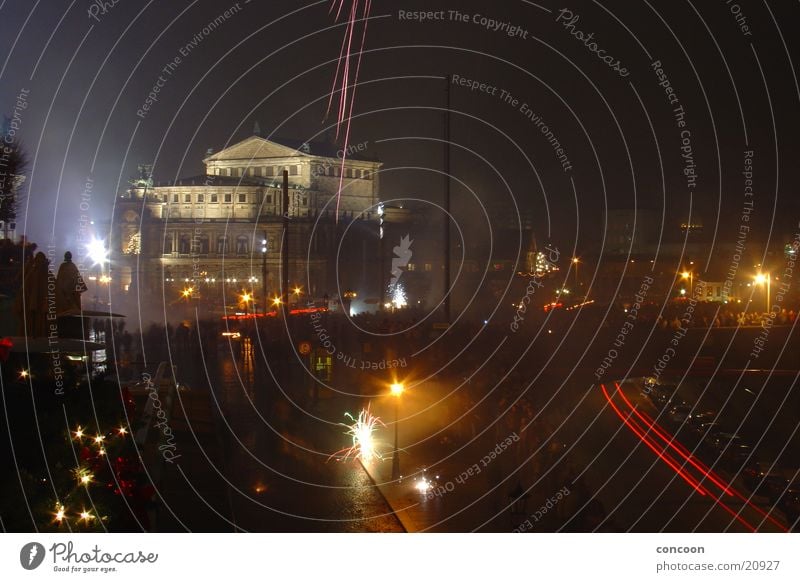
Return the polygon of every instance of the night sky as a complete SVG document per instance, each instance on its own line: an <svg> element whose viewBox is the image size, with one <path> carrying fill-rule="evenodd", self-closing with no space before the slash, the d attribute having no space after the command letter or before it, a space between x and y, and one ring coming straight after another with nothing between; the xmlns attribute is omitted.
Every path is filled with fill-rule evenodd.
<svg viewBox="0 0 800 582"><path fill-rule="evenodd" d="M744 151L754 151L755 217L751 241L797 230L798 132L800 94L794 66L800 58L794 28L800 17L800 7L790 2L573 2L564 4L510 0L502 2L373 2L354 108L351 143L364 143L368 154L385 162L381 199L421 198L439 203L443 189L442 116L448 74L486 85L483 90L458 84L451 87L454 212L462 228L486 240L488 228L508 223L532 223L538 237L581 252L603 241L603 208L647 208L664 215L664 240L681 240L677 224L690 214L705 225L709 241L732 243L743 199ZM53 239L67 249L75 241L84 184L91 178L91 217L99 224L109 219L113 201L142 162L153 164L156 181L199 174L204 153L248 137L258 121L262 135L309 140L325 139L336 119L325 115L345 26L329 12L329 2L201 1L99 3L6 0L0 4L0 111L12 117L19 93L27 92L17 135L31 158L17 232L43 245ZM674 107L684 108L697 180L688 186ZM542 130L524 114L529 110L541 118L568 155L570 169L565 171ZM679 103L671 105L652 62L659 60ZM149 111L137 116L160 74L166 79ZM603 50L620 64L606 64L593 50ZM412 13L423 10L434 14L422 23ZM229 10L208 35L202 29ZM166 76L163 68L181 59Z"/></svg>

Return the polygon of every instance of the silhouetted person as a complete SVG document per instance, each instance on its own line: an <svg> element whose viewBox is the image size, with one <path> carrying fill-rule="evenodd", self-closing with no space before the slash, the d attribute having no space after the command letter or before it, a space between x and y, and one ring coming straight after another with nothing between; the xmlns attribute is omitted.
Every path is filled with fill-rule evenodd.
<svg viewBox="0 0 800 582"><path fill-rule="evenodd" d="M43 337L47 335L47 309L48 261L44 253L38 252L35 256L28 260L24 266L23 285L19 288L15 306L18 334L30 337Z"/></svg>
<svg viewBox="0 0 800 582"><path fill-rule="evenodd" d="M81 294L87 291L88 289L81 276L76 265L72 261L72 256L71 252L67 251L64 256L64 261L59 268L56 280L56 311L58 316L81 314Z"/></svg>

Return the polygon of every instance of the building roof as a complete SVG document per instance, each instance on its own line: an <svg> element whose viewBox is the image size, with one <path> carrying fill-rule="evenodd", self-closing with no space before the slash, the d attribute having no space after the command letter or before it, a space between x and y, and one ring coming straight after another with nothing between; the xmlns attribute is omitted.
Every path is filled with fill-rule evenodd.
<svg viewBox="0 0 800 582"><path fill-rule="evenodd" d="M285 138L276 138L266 139L257 135L253 135L205 158L204 163L216 161L253 160L294 157L322 157L336 159L341 158L341 148L334 143L313 141L309 142ZM358 161L376 162L376 160L357 152L348 152L347 159Z"/></svg>
<svg viewBox="0 0 800 582"><path fill-rule="evenodd" d="M261 186L265 185L265 178L251 177L235 177L216 175L198 175L194 176L180 178L174 181L157 182L153 185L157 187L186 186L211 187L220 187L227 186L231 187L242 186ZM269 180L270 184L276 180Z"/></svg>

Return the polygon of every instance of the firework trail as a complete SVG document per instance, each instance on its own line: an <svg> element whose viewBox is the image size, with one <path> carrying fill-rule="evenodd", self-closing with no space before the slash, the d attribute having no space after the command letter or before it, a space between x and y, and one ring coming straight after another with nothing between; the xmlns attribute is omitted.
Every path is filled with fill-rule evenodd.
<svg viewBox="0 0 800 582"><path fill-rule="evenodd" d="M329 12L335 15L335 21L339 22L343 15L348 20L341 48L332 90L330 95L326 114L326 118L330 113L334 104L334 94L339 93L336 129L336 139L338 139L343 128L344 134L341 161L339 186L337 193L336 218L338 222L340 200L345 172L345 164L347 156L352 115L358 79L372 0L350 0L349 8L345 8L346 0L331 0ZM354 42L359 43L357 36L357 30L360 19L362 23L360 45L356 54L352 54Z"/></svg>
<svg viewBox="0 0 800 582"><path fill-rule="evenodd" d="M346 417L351 420L352 424L340 423L348 429L345 433L352 438L352 445L342 449L332 454L329 459L336 457L338 461L346 461L350 459L367 462L375 458L382 460L382 455L377 451L374 436L377 427L386 425L377 417L372 415L368 407L360 412L357 418L349 413L345 413Z"/></svg>

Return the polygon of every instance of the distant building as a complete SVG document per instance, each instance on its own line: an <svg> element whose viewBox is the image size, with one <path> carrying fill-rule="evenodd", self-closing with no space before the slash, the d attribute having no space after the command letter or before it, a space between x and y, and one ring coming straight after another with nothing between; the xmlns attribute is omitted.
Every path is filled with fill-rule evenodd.
<svg viewBox="0 0 800 582"><path fill-rule="evenodd" d="M657 215L653 211L644 209L609 209L606 214L606 224L605 239L603 243L603 254L612 255L638 255L647 253L650 245L655 242L653 235L657 233L656 224Z"/></svg>
<svg viewBox="0 0 800 582"><path fill-rule="evenodd" d="M255 135L204 158L205 174L166 183L153 183L148 167L140 167L140 176L116 203L111 245L114 284L126 292L138 284L141 292L160 292L163 286L166 298L190 287L195 296L220 295L225 285L231 290L252 289L257 296L265 289L270 295L278 292L280 280L280 248L284 213L290 217L290 286L300 285L306 298L318 298L327 293L336 295L337 285L356 288L366 277L369 246L365 241L377 237L377 210L380 162L348 153L343 176L341 154L331 143L293 143L266 139ZM285 169L289 178L289 207L282 206L282 176ZM342 185L341 198L337 204L340 181ZM261 249L266 246L266 261Z"/></svg>

